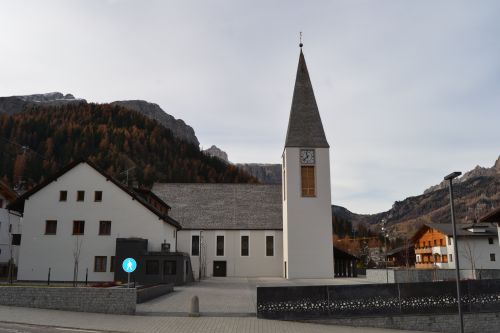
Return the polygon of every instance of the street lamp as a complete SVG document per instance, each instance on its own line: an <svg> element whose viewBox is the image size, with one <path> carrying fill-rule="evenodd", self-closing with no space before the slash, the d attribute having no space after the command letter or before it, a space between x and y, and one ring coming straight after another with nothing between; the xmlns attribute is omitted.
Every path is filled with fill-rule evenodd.
<svg viewBox="0 0 500 333"><path fill-rule="evenodd" d="M386 283L388 283L388 276L387 257L387 232L386 228L387 220L388 219L384 218L381 221L381 229L383 233L384 241L384 259L386 274Z"/></svg>
<svg viewBox="0 0 500 333"><path fill-rule="evenodd" d="M444 180L448 180L449 182L450 203L453 238L455 258L456 284L457 290L457 294L458 310L460 321L460 332L464 333L464 329L463 316L461 308L461 301L460 278L459 258L456 233L455 217L454 214L454 208L453 185L453 179L461 175L461 172L454 172L444 177Z"/></svg>

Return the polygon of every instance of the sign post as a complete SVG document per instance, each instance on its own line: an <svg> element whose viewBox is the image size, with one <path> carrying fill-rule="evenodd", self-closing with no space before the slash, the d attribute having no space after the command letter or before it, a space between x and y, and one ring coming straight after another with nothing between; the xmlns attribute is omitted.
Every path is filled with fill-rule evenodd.
<svg viewBox="0 0 500 333"><path fill-rule="evenodd" d="M128 279L127 288L130 288L130 273L132 273L137 268L137 264L135 260L132 258L127 258L123 261L122 266L123 270L128 273Z"/></svg>

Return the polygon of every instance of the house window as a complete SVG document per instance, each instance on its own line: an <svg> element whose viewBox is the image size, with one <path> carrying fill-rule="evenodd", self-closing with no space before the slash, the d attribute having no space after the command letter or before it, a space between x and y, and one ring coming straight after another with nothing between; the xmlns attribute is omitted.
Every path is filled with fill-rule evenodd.
<svg viewBox="0 0 500 333"><path fill-rule="evenodd" d="M11 233L12 233L12 224L9 224L8 232Z"/></svg>
<svg viewBox="0 0 500 333"><path fill-rule="evenodd" d="M48 235L55 235L57 230L57 221L55 220L46 220L45 230L45 234Z"/></svg>
<svg viewBox="0 0 500 333"><path fill-rule="evenodd" d="M99 226L99 235L110 235L111 233L111 221L100 221Z"/></svg>
<svg viewBox="0 0 500 333"><path fill-rule="evenodd" d="M146 275L158 275L159 273L159 261L157 260L146 260Z"/></svg>
<svg viewBox="0 0 500 333"><path fill-rule="evenodd" d="M176 275L176 261L171 260L168 260L164 261L164 275Z"/></svg>
<svg viewBox="0 0 500 333"><path fill-rule="evenodd" d="M59 201L63 202L67 201L67 191L60 191L59 194Z"/></svg>
<svg viewBox="0 0 500 333"><path fill-rule="evenodd" d="M245 235L241 236L241 256L249 256L249 237L248 235Z"/></svg>
<svg viewBox="0 0 500 333"><path fill-rule="evenodd" d="M496 261L496 257L494 253L490 253L490 261Z"/></svg>
<svg viewBox="0 0 500 333"><path fill-rule="evenodd" d="M494 239L491 237L488 238L488 243L490 244L494 244Z"/></svg>
<svg viewBox="0 0 500 333"><path fill-rule="evenodd" d="M434 240L434 246L437 246L437 240Z"/></svg>
<svg viewBox="0 0 500 333"><path fill-rule="evenodd" d="M448 237L448 245L451 245L452 237Z"/></svg>
<svg viewBox="0 0 500 333"><path fill-rule="evenodd" d="M452 254L449 254L449 262L453 262L453 258Z"/></svg>
<svg viewBox="0 0 500 333"><path fill-rule="evenodd" d="M95 191L94 194L94 201L97 202L101 202L102 200L102 191Z"/></svg>
<svg viewBox="0 0 500 333"><path fill-rule="evenodd" d="M191 251L191 255L194 256L199 256L199 250L200 240L199 235L192 235Z"/></svg>
<svg viewBox="0 0 500 333"><path fill-rule="evenodd" d="M15 245L19 246L21 243L21 234L12 234L12 238L11 245Z"/></svg>
<svg viewBox="0 0 500 333"><path fill-rule="evenodd" d="M443 242L444 244L443 239L441 239L439 240L440 246L443 246Z"/></svg>
<svg viewBox="0 0 500 333"><path fill-rule="evenodd" d="M86 221L77 220L73 221L73 235L82 235L84 234L84 230L85 222Z"/></svg>
<svg viewBox="0 0 500 333"><path fill-rule="evenodd" d="M274 236L266 236L266 256L274 256Z"/></svg>
<svg viewBox="0 0 500 333"><path fill-rule="evenodd" d="M77 201L83 202L85 197L85 191L77 191Z"/></svg>
<svg viewBox="0 0 500 333"><path fill-rule="evenodd" d="M216 256L224 256L224 237L223 235L220 235L216 236Z"/></svg>
<svg viewBox="0 0 500 333"><path fill-rule="evenodd" d="M301 184L302 196L305 197L314 197L315 195L315 167L313 166L301 166Z"/></svg>
<svg viewBox="0 0 500 333"><path fill-rule="evenodd" d="M3 199L0 199L0 208L3 208Z"/></svg>
<svg viewBox="0 0 500 333"><path fill-rule="evenodd" d="M96 256L95 259L94 268L94 272L106 272L107 262L107 257L105 256Z"/></svg>
<svg viewBox="0 0 500 333"><path fill-rule="evenodd" d="M110 272L115 272L115 260L116 262L115 256L111 256L110 259Z"/></svg>

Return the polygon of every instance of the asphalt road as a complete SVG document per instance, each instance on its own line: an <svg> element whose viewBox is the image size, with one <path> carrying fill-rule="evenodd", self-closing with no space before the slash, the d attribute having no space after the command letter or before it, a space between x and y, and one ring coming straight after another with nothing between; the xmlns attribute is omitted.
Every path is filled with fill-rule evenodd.
<svg viewBox="0 0 500 333"><path fill-rule="evenodd" d="M40 326L32 325L14 324L8 323L4 323L0 322L0 333L101 333L106 331L87 330L56 327ZM106 333L110 333L107 330Z"/></svg>

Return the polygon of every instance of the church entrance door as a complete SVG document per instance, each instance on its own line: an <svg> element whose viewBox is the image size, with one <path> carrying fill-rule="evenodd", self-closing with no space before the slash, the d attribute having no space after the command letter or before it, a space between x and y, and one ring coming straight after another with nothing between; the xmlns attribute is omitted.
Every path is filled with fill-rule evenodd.
<svg viewBox="0 0 500 333"><path fill-rule="evenodd" d="M225 277L226 275L226 261L214 261L213 264L213 276L216 277Z"/></svg>

